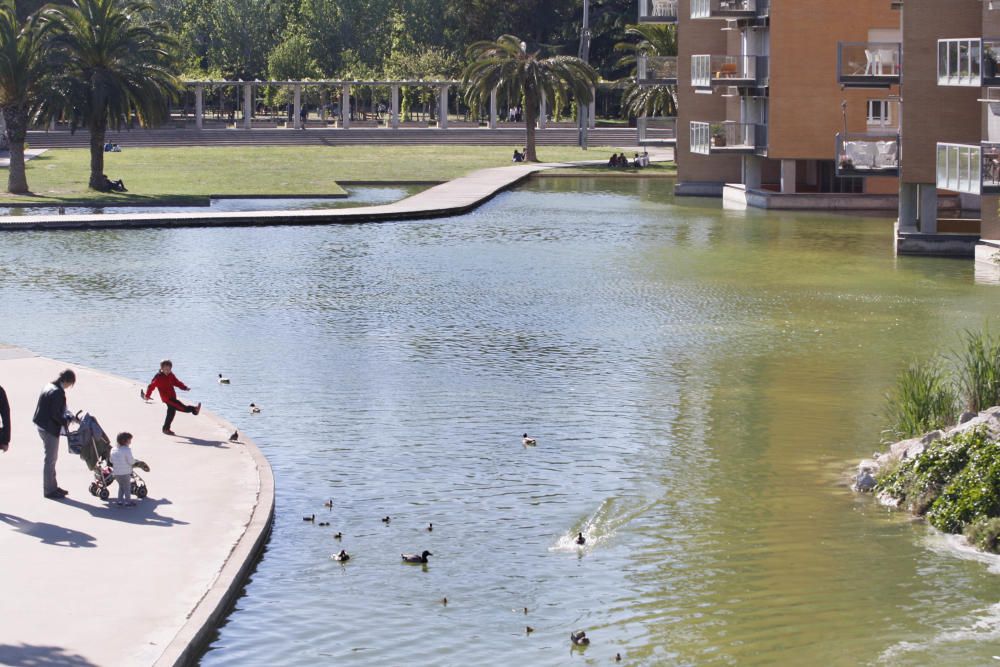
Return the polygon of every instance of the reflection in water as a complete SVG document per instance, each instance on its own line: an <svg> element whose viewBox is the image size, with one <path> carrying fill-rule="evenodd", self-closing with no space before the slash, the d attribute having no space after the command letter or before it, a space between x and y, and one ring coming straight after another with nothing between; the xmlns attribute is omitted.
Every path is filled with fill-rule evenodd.
<svg viewBox="0 0 1000 667"><path fill-rule="evenodd" d="M269 407L242 428L259 442L274 466L278 489L277 518L269 550L203 664L566 664L569 631L584 628L594 643L578 658L590 665L608 663L617 652L637 664L935 664L980 665L992 661L999 582L990 565L927 542L927 530L847 492L844 470L879 444L881 395L908 358L952 345L963 328L978 327L1000 304L997 288L976 284L972 263L891 256L889 221L838 216L722 212L714 200L673 201L663 183L609 179L545 179L506 194L464 218L385 225L288 228L147 230L9 235L0 249L0 339L144 380L157 359L170 354L205 404L238 423L251 399ZM426 570L400 565L400 552L432 551ZM332 524L326 531L299 518L314 511ZM353 555L349 568L328 559L342 547ZM221 369L234 381L228 388L213 381ZM538 447L522 447L525 430L538 438ZM571 541L579 531L588 538L582 549Z"/></svg>

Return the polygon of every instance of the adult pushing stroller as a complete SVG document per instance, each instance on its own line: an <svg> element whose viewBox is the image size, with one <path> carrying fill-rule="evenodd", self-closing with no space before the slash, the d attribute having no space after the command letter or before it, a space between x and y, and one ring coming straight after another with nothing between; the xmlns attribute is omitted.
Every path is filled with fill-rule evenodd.
<svg viewBox="0 0 1000 667"><path fill-rule="evenodd" d="M111 442L95 418L87 412L82 417L77 413L78 427L74 430L67 429L67 438L70 452L80 456L94 474L94 478L89 487L89 492L102 500L108 500L110 493L109 487L115 481L110 460ZM148 491L144 480L133 471L131 477L131 493L141 499L147 496ZM148 466L141 461L137 461L135 466L148 471Z"/></svg>

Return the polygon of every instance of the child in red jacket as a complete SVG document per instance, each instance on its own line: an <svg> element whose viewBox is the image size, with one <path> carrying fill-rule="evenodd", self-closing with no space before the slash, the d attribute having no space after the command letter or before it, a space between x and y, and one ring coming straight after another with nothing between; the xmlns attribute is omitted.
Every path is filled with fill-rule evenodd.
<svg viewBox="0 0 1000 667"><path fill-rule="evenodd" d="M175 435L171 428L172 423L177 411L199 415L201 403L196 406L188 406L178 400L176 396L175 387L188 392L189 388L172 373L172 362L168 360L162 360L160 366L160 370L151 381L147 390L141 393L143 400L151 400L154 389L158 390L163 403L167 405L166 417L163 426L163 433L167 435Z"/></svg>

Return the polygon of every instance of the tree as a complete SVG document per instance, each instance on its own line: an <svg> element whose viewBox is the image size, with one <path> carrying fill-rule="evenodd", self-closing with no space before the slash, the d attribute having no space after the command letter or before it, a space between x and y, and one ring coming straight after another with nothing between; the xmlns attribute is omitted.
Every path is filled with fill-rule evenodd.
<svg viewBox="0 0 1000 667"><path fill-rule="evenodd" d="M525 43L513 35L503 35L494 42L486 41L476 42L469 46L466 53L472 61L463 71L462 84L466 91L466 98L471 108L478 108L496 90L505 97L518 100L523 96L525 107L524 111L527 133L526 160L536 162L535 129L540 100L543 94L549 100L555 100L557 91L572 95L580 104L589 104L598 76L595 70L578 58L567 56L540 57L540 52L529 52Z"/></svg>
<svg viewBox="0 0 1000 667"><path fill-rule="evenodd" d="M24 147L29 120L33 107L37 105L43 80L48 69L47 55L48 51L47 32L51 24L37 14L30 15L23 21L19 19L15 0L1 0L0 5L0 105L6 126L5 133L10 153L7 192L20 194L29 192L25 170Z"/></svg>
<svg viewBox="0 0 1000 667"><path fill-rule="evenodd" d="M676 101L676 87L667 85L641 86L637 81L637 61L640 56L677 56L677 42L675 26L659 24L628 25L626 32L626 36L639 38L639 42L620 42L614 46L615 50L624 54L615 65L620 68L626 67L630 69L630 79L625 85L622 109L623 115L648 116L659 114L670 116L675 116L677 112Z"/></svg>
<svg viewBox="0 0 1000 667"><path fill-rule="evenodd" d="M180 96L180 83L173 73L172 42L160 24L143 22L152 6L140 0L73 0L69 6L47 10L54 22L54 44L60 75L55 87L52 109L62 109L69 114L72 130L84 125L89 131L91 157L89 186L94 189L105 189L104 162L104 144L108 128L119 129L131 123L134 116L143 127L159 124L168 118L170 101Z"/></svg>

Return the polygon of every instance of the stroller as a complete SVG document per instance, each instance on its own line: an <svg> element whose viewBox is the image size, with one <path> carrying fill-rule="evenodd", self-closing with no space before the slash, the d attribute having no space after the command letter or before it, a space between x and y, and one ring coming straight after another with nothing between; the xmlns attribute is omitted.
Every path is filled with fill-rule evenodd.
<svg viewBox="0 0 1000 667"><path fill-rule="evenodd" d="M111 442L95 418L88 413L76 413L77 428L66 432L70 452L80 456L94 474L94 478L89 487L89 492L102 500L108 500L110 496L109 486L115 482L110 461ZM148 491L145 481L133 470L131 476L131 493L141 499L147 497ZM137 460L135 466L148 471L148 465Z"/></svg>

